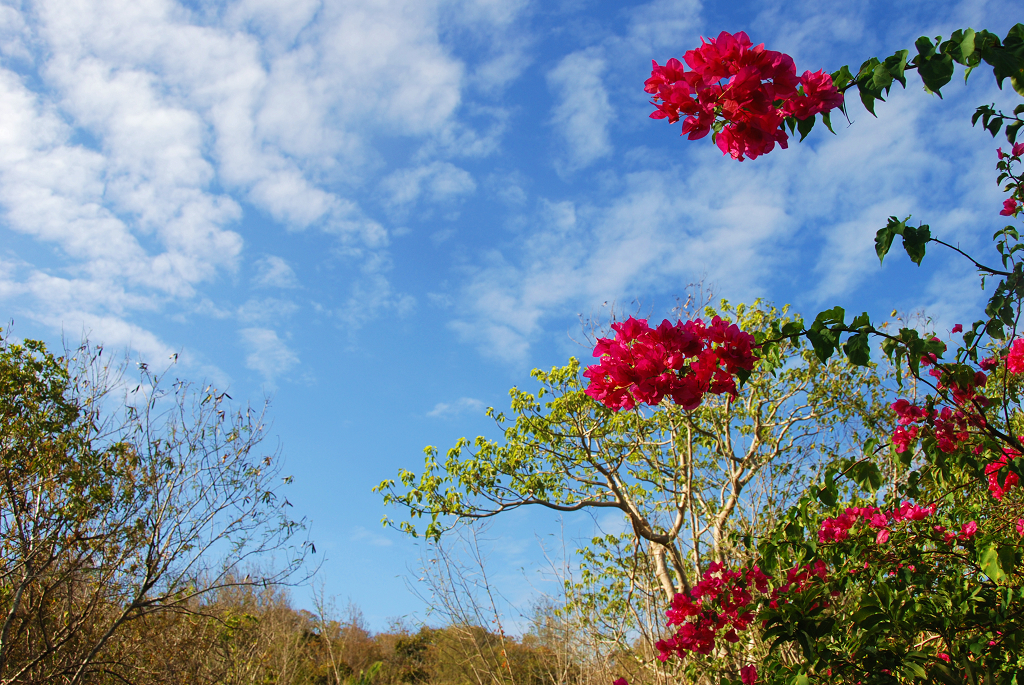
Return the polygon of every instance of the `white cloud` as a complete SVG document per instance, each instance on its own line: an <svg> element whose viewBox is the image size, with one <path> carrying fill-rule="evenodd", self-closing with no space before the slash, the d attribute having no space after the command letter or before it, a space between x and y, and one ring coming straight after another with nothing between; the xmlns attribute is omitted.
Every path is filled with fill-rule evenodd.
<svg viewBox="0 0 1024 685"><path fill-rule="evenodd" d="M552 115L552 123L564 141L566 156L557 167L561 170L569 172L584 168L611 154L613 149L607 127L615 115L601 77L607 66L600 50L591 48L572 53L564 58L547 74L548 86L557 99Z"/></svg>
<svg viewBox="0 0 1024 685"><path fill-rule="evenodd" d="M275 256L269 255L256 261L255 265L256 273L253 280L255 284L262 287L293 288L297 287L298 283L295 272L285 259Z"/></svg>
<svg viewBox="0 0 1024 685"><path fill-rule="evenodd" d="M251 31L261 36L269 52L276 54L285 50L293 44L299 33L303 29L314 19L321 5L321 0L291 0L284 2L277 0L240 0L229 5L225 12L225 24L230 27L245 31Z"/></svg>
<svg viewBox="0 0 1024 685"><path fill-rule="evenodd" d="M13 7L3 3L0 7L0 53L9 59L30 62L32 58L31 54L26 44L26 40L28 36L28 27L22 15Z"/></svg>
<svg viewBox="0 0 1024 685"><path fill-rule="evenodd" d="M697 28L701 19L701 2L697 0L654 0L631 11L625 38L626 43L637 53L652 55L668 50L678 50L681 44L690 42L699 43ZM665 57L658 61L664 63Z"/></svg>
<svg viewBox="0 0 1024 685"><path fill-rule="evenodd" d="M448 162L435 161L431 163L395 171L382 181L382 187L389 196L392 204L400 207L415 204L422 196L427 202L434 203L451 202L459 198L473 193L476 189L476 183L468 172Z"/></svg>
<svg viewBox="0 0 1024 685"><path fill-rule="evenodd" d="M452 325L461 338L478 345L487 355L520 363L548 318L566 310L583 311L604 300L627 301L639 293L652 293L682 286L706 273L710 281L727 280L735 292L751 293L772 271L772 265L784 243L785 230L790 226L782 200L771 186L753 182L760 174L748 167L723 167L720 182L712 183L677 166L671 169L646 170L629 174L608 200L582 204L543 202L538 215L525 222L535 228L506 249L489 253L486 263L469 271L459 314ZM708 151L707 162L715 153Z"/></svg>
<svg viewBox="0 0 1024 685"><path fill-rule="evenodd" d="M258 372L271 383L290 370L299 363L299 358L272 329L254 327L239 330L243 345L246 350L246 366Z"/></svg>
<svg viewBox="0 0 1024 685"><path fill-rule="evenodd" d="M482 412L486 405L480 400L468 397L462 397L455 401L448 403L437 403L426 415L429 417L447 419L453 418L468 413L473 413Z"/></svg>
<svg viewBox="0 0 1024 685"><path fill-rule="evenodd" d="M7 69L0 69L0 207L4 228L56 249L53 258L16 259L0 276L0 290L38 318L57 322L74 311L119 319L127 326L139 310L157 312L182 307L217 313L223 308L205 306L207 285L235 271L240 261L247 211L265 215L287 229L317 228L337 237L339 252L355 262L345 322L358 324L385 310L408 312L416 300L394 291L384 274L390 265L388 232L355 198L389 170L377 146L382 138L413 140L421 152L390 180L393 203L454 202L476 190L470 173L438 157L487 155L496 151L508 115L500 108L474 104L460 117L467 68L442 41L445 20L491 35L496 46L484 80L506 85L524 64L515 26L526 4L467 0L457 13L446 0L233 0L221 8L189 8L172 0L42 0L30 7L0 5L0 47ZM297 286L292 266L270 255L256 262L255 285L282 288ZM249 302L238 311L243 321L260 321ZM28 65L32 78L10 71Z"/></svg>
<svg viewBox="0 0 1024 685"><path fill-rule="evenodd" d="M500 95L532 62L529 50L532 41L529 33L522 24L531 16L530 0L453 0L442 5L446 24L452 26L457 31L460 45L471 44L483 49L485 54L472 68L467 80L468 84L488 96Z"/></svg>
<svg viewBox="0 0 1024 685"><path fill-rule="evenodd" d="M129 159L133 153L104 155L70 143L72 130L10 71L0 70L0 113L4 123L0 133L3 151L0 155L0 198L8 227L42 241L53 243L86 274L98 280L121 282L173 295L190 295L195 284L211 276L218 267L232 267L241 246L239 235L222 227L238 218L238 207L228 199L208 196L198 188L209 166L200 159L183 159L172 150L156 158L133 148L143 159L139 162ZM149 253L118 213L134 215L136 230L143 235L154 233L165 249L155 254ZM166 138L193 136L191 123L181 119L182 126L167 122ZM161 111L149 112L159 120Z"/></svg>
<svg viewBox="0 0 1024 685"><path fill-rule="evenodd" d="M237 314L239 320L246 323L279 323L291 316L299 307L293 302L276 298L264 298L262 299L250 299L239 307Z"/></svg>
<svg viewBox="0 0 1024 685"><path fill-rule="evenodd" d="M155 371L162 371L159 364L167 364L179 351L171 347L152 333L138 326L126 322L116 317L97 316L87 312L67 312L59 321L55 320L49 323L62 329L69 340L74 341L80 338L111 349L123 349L151 365L156 365Z"/></svg>
<svg viewBox="0 0 1024 685"><path fill-rule="evenodd" d="M507 172L496 172L489 175L486 180L486 187L489 195L497 197L501 202L509 206L521 206L525 204L528 198L528 191L524 188L528 183L528 178L518 170Z"/></svg>
<svg viewBox="0 0 1024 685"><path fill-rule="evenodd" d="M389 280L379 273L373 273L356 282L353 286L345 303L336 313L340 321L348 328L358 328L367 322L388 312L400 317L410 314L414 309L417 302L415 297L406 293L396 292Z"/></svg>

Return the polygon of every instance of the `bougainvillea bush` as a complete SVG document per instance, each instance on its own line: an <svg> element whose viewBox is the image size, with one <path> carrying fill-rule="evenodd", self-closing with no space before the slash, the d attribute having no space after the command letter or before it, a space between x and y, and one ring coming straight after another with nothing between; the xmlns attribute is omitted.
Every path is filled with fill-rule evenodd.
<svg viewBox="0 0 1024 685"><path fill-rule="evenodd" d="M976 322L954 326L947 341L913 328L876 327L866 313L849 320L839 306L820 313L810 324L794 320L753 336L719 322L666 322L655 329L633 319L616 326L614 339L601 339L594 353L601 361L587 370L587 394L617 412L666 401L692 410L709 395L732 394L780 342L806 338L821 361L842 353L855 365L868 365L877 346L896 370L900 391L890 404L896 427L888 441L869 440L860 457L834 461L776 528L760 538L743 540L758 562L738 569L712 562L689 592L677 594L667 611L667 635L657 646L661 661L715 665L714 656L724 643L748 644L748 664L710 675L721 683L851 683L1024 683L1024 438L1024 330L1020 330L1024 280L1020 235L1022 143L1017 143L1024 104L1009 112L979 106L973 118L995 136L1004 131L1008 144L993 151L996 179L1006 194L1003 207L992 207L992 250L971 257L933 235L927 225L912 226L894 217L876 233L876 253L883 260L898 236L911 260L920 265L930 244L955 250L977 267L989 300ZM1024 97L1024 25L1016 24L1003 39L988 31L959 30L947 41L919 38L913 59L908 50L865 62L855 75L846 66L829 75L805 70L799 77L792 57L754 45L745 33L724 33L662 66L656 64L645 86L656 109L650 117L682 124L682 133L695 140L710 134L722 152L741 162L787 147L789 134L808 135L817 116L831 129L830 114L844 112L854 89L869 112L896 81L905 87L909 71L917 71L926 89L938 95L957 69L992 71L1001 89L1006 82ZM899 465L896 479L884 479L878 465L887 456Z"/></svg>

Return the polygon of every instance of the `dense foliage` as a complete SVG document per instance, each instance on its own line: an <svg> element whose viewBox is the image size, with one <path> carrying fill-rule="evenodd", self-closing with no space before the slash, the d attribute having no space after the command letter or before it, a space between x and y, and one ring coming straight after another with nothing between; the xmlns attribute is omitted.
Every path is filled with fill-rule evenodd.
<svg viewBox="0 0 1024 685"><path fill-rule="evenodd" d="M795 683L1024 682L1024 507L1017 487L1022 470L1020 393L1024 340L1017 339L1024 288L1023 244L1014 225L996 230L992 238L1000 266L990 267L933 236L928 225L911 226L893 216L875 237L877 255L883 260L898 235L909 257L920 265L929 242L948 247L969 259L993 288L982 318L966 328L957 323L951 334L963 334L953 350L936 336L908 327L893 332L873 326L866 312L848 323L839 307L820 313L809 327L801 321L780 322L771 334L756 336L758 353L768 355L779 341L805 338L822 362L841 352L855 365L869 365L873 337L896 370L901 392L890 407L899 425L885 443L867 440L862 457L836 460L769 533L745 541L757 563L731 568L712 563L692 591L677 594L668 613L671 635L658 644L662 661L674 656L690 662L690 674L716 663L721 642L738 642L751 626L749 662L738 671L720 671L720 681ZM909 50L865 62L855 77L846 66L832 75L837 92L856 86L868 111L895 80L906 86L905 71L916 67L926 89L936 93L951 80L957 63L972 70L986 63L1001 86L1006 78L1024 96L1024 25L1018 24L1002 40L988 31L958 30L948 41L917 40L917 56L908 63ZM995 136L1005 122L1010 153L998 149L997 180L1008 196L999 215L1017 217L1022 193L1018 168L1024 146L1014 143L1023 122L1024 104L1009 115L983 105L973 117ZM729 42L725 33L716 77L730 79L721 94L707 101L728 131L734 125L727 93L736 82L770 102L777 74L748 75L743 55L750 41ZM878 468L879 452L889 452L902 468L894 480L886 483ZM793 125L806 135L811 126L789 113ZM708 70L689 52L686 60L696 71ZM662 114L666 95L659 89L654 102ZM683 367L678 375L695 376L698 372ZM652 80L665 72L657 65Z"/></svg>

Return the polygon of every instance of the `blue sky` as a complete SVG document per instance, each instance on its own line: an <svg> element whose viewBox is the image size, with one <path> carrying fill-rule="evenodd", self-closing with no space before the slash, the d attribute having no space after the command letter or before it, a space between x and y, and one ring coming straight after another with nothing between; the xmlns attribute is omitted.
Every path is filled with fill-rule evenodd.
<svg viewBox="0 0 1024 685"><path fill-rule="evenodd" d="M90 339L158 364L179 352L176 374L216 383L241 401L273 397L274 434L296 479L287 497L310 520L328 593L360 604L375 628L424 608L404 587L419 552L411 542L378 524L384 511L372 485L422 461L422 448L489 431L486 406L504 407L510 385L529 385L528 371L589 355L579 344L579 316L605 317L610 303L664 314L689 283L700 279L733 302L764 297L811 314L834 303L875 313L924 308L942 329L969 319L980 300L976 277L963 263L936 254L919 269L898 256L879 267L871 239L887 216L914 214L947 241L978 249L998 226L1002 199L993 174L996 142L968 122L976 104L1015 102L980 70L966 87L956 78L940 101L913 82L870 116L853 102L852 122L751 162L725 159L708 140L689 143L664 122L652 121L643 85L653 57L661 63L725 29L795 56L798 70L837 69L967 25L1003 34L1022 17L1016 2L758 2L523 0L245 0L223 3L164 0L3 0L0 4L0 314L20 337ZM538 558L536 539L558 528L549 514L522 512L495 528L495 559L515 597L528 597Z"/></svg>

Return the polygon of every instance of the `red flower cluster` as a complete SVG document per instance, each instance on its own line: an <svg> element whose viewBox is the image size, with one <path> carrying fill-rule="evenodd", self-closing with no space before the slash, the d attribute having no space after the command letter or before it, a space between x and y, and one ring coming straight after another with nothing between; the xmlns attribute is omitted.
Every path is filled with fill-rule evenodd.
<svg viewBox="0 0 1024 685"><path fill-rule="evenodd" d="M998 356L982 360L979 364L982 370L975 371L970 382L964 385L948 380L948 376L935 367L928 372L937 379L936 387L940 390L949 390L958 409L946 407L939 410L921 408L901 398L891 405L896 414L899 425L891 437L897 452L904 453L923 432L932 432L939 449L947 453L953 452L969 439L968 428L985 426L985 419L975 409L976 405L987 406L989 400L977 391L987 383L986 371L997 369L1000 363ZM1007 491L1020 483L1020 477L1010 470L1002 480L999 475L1019 453L1008 446L999 458L986 465L985 469L989 490L994 498L1001 500ZM1024 373L1024 337L1012 342L1003 362L1010 373ZM839 523L829 523L830 528L823 533L829 539L842 540L831 529ZM921 359L921 364L927 366L938 362L933 354ZM982 446L976 445L975 454L981 454Z"/></svg>
<svg viewBox="0 0 1024 685"><path fill-rule="evenodd" d="M814 584L827 581L827 568L825 562L819 559L812 564L792 567L787 573L786 583L772 591L770 598L769 605L773 610L778 608L780 600L785 604L787 600L782 595L794 592L800 592ZM830 604L826 599L819 603L815 603L809 608L810 612L817 608L827 608ZM839 596L838 592L834 591L830 593L833 597Z"/></svg>
<svg viewBox="0 0 1024 685"><path fill-rule="evenodd" d="M1015 374L1024 373L1024 339L1019 338L1013 341L1006 359L1006 367L1008 371Z"/></svg>
<svg viewBox="0 0 1024 685"><path fill-rule="evenodd" d="M737 395L734 376L740 369L750 371L757 359L751 350L755 342L753 336L716 316L708 326L700 319L672 324L667 319L656 329L652 329L645 319L630 318L623 322L612 324L616 339L600 338L595 348L594 357L601 357L601 363L588 368L583 375L591 381L585 393L613 410L630 409L639 404L657 405L666 395L686 410L698 407L706 393Z"/></svg>
<svg viewBox="0 0 1024 685"><path fill-rule="evenodd" d="M1000 160L1012 156L1015 160L1019 161L1024 152L1024 143L1015 143L1012 148L1011 154L1004 153L1001 148L997 148L997 152ZM1000 215L1005 216L1015 216L1020 205L1016 198L1011 197L1005 200ZM1007 167L1000 166L1000 168L1008 168L1008 164Z"/></svg>
<svg viewBox="0 0 1024 685"><path fill-rule="evenodd" d="M849 532L860 519L867 521L868 525L876 529L884 529L888 524L888 517L877 507L868 506L866 507L849 507L838 517L825 519L820 526L818 535L820 543L824 543L844 540L849 537Z"/></svg>
<svg viewBox="0 0 1024 685"><path fill-rule="evenodd" d="M753 600L750 590L750 586L763 594L767 593L769 578L756 566L743 571L725 570L722 564L712 563L688 596L682 593L676 594L671 607L666 612L669 626L680 626L675 634L656 643L660 660L665 661L674 653L681 658L689 651L707 655L713 650L718 633L726 628L724 639L730 642L738 642L737 630L743 631L753 619L753 613L747 609ZM716 609L712 604L717 604L720 610Z"/></svg>
<svg viewBox="0 0 1024 685"><path fill-rule="evenodd" d="M682 132L692 140L704 137L714 128L718 131L715 141L721 150L735 159L755 158L774 149L776 143L786 149L788 137L781 126L787 117L805 119L842 106L844 100L827 73L807 71L798 78L793 58L783 53L764 49L763 44L754 47L744 31L733 35L723 31L717 39L703 40L699 48L685 52L683 59L692 71L673 57L663 67L653 62L652 76L645 82L645 91L653 95L651 102L658 109L649 116L656 119L668 118L670 124L685 116Z"/></svg>
<svg viewBox="0 0 1024 685"><path fill-rule="evenodd" d="M962 387L951 381L948 387L953 397L953 401L965 408L967 412L961 409L953 410L945 406L940 410L926 410L901 398L892 403L892 409L896 414L899 425L893 433L892 440L898 453L906 452L910 445L924 430L932 433L939 448L943 453L949 454L970 438L969 427L984 425L984 418L978 415L970 401L974 400L982 404L987 404L987 398L978 394L977 389L985 385L988 380L984 373L979 371L974 374L974 386ZM938 379L942 374L934 368L930 373ZM948 389L940 380L937 384L939 390ZM925 425L919 426L910 425L917 423Z"/></svg>
<svg viewBox="0 0 1024 685"><path fill-rule="evenodd" d="M999 159L1003 159L1009 156L1019 157L1024 155L1024 142L1013 144L1010 154L1004 153L1001 148L997 148L997 152Z"/></svg>
<svg viewBox="0 0 1024 685"><path fill-rule="evenodd" d="M990 492L995 499L1001 500L1007 491L1019 484L1019 478L1017 474L1012 471L1008 472L1004 480L1000 482L999 475L1003 468L1007 466L1009 462L1021 454L1012 448L1004 447L1002 456L986 466L985 471L988 481L988 485Z"/></svg>
<svg viewBox="0 0 1024 685"><path fill-rule="evenodd" d="M892 441L898 453L905 452L919 435L921 429L928 430L934 435L938 448L945 453L950 453L956 450L961 444L969 439L968 426L979 422L981 417L969 416L962 411L945 407L940 410L925 410L901 398L891 405L898 417L899 427L893 432ZM921 422L928 424L920 427L909 424ZM958 391L954 391L955 397Z"/></svg>
<svg viewBox="0 0 1024 685"><path fill-rule="evenodd" d="M962 540L967 540L974 536L978 531L978 526L975 521L971 521L964 524L961 528L961 532L956 537Z"/></svg>
<svg viewBox="0 0 1024 685"><path fill-rule="evenodd" d="M890 525L903 521L919 521L935 513L937 507L934 503L925 507L909 502L904 502L896 509L885 513L877 507L869 506L848 508L838 517L825 519L820 526L818 535L820 543L841 541L849 538L849 532L860 519L866 521L869 527L877 530L876 543L884 545L890 538Z"/></svg>

